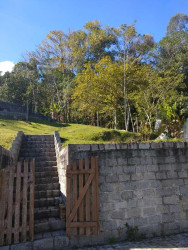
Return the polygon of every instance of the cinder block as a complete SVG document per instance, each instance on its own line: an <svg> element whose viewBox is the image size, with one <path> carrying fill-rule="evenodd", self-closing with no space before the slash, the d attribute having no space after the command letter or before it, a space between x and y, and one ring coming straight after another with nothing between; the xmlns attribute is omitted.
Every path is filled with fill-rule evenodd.
<svg viewBox="0 0 188 250"><path fill-rule="evenodd" d="M155 211L155 207L145 207L147 208L143 208L143 216L146 216L155 215L156 209Z"/></svg>
<svg viewBox="0 0 188 250"><path fill-rule="evenodd" d="M123 191L121 194L122 201L123 200L128 200L133 198L133 191Z"/></svg>
<svg viewBox="0 0 188 250"><path fill-rule="evenodd" d="M119 181L118 175L114 174L109 174L111 175L107 175L106 178L106 182L109 183L107 182L111 183L114 183Z"/></svg>
<svg viewBox="0 0 188 250"><path fill-rule="evenodd" d="M54 237L54 249L58 250L59 249L60 250L64 248L62 247L67 247L69 244L69 238L65 236L58 236Z"/></svg>
<svg viewBox="0 0 188 250"><path fill-rule="evenodd" d="M178 204L179 203L179 199L177 195L173 195L168 197L163 197L163 200L164 204L170 205L171 204Z"/></svg>
<svg viewBox="0 0 188 250"><path fill-rule="evenodd" d="M113 219L119 219L124 220L125 218L125 210L123 209L122 209L112 212L111 217Z"/></svg>
<svg viewBox="0 0 188 250"><path fill-rule="evenodd" d="M139 143L138 146L139 149L150 149L150 143Z"/></svg>

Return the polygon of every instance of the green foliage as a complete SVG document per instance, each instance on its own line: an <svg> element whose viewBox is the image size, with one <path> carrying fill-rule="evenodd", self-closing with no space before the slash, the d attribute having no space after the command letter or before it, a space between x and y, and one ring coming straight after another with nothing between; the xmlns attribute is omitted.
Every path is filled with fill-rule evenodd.
<svg viewBox="0 0 188 250"><path fill-rule="evenodd" d="M66 34L60 30L54 30L50 32L34 52L29 52L26 61L16 64L13 72L0 77L0 99L9 102L18 103L22 105L29 103L29 109L34 112L40 112L65 123L81 123L116 129L123 129L129 131L142 133L142 140L148 140L152 138L156 120L162 120L160 132L167 132L169 137L179 137L182 126L187 117L188 85L188 32L187 28L188 18L186 14L177 14L170 19L167 29L167 35L156 45L152 36L148 34L139 34L136 29L134 21L131 25L123 24L118 27L103 27L98 20L87 22L82 30L71 31ZM111 132L95 136L104 142L106 136L115 141L126 141L128 136L121 133Z"/></svg>
<svg viewBox="0 0 188 250"><path fill-rule="evenodd" d="M140 234L139 231L138 227L137 226L135 227L131 227L127 222L125 225L127 229L127 233L126 231L127 236L127 240L132 241L140 240L145 238L145 235L144 234Z"/></svg>
<svg viewBox="0 0 188 250"><path fill-rule="evenodd" d="M117 241L116 240L114 237L110 237L112 238L109 238L108 242L110 243L108 244L113 244Z"/></svg>

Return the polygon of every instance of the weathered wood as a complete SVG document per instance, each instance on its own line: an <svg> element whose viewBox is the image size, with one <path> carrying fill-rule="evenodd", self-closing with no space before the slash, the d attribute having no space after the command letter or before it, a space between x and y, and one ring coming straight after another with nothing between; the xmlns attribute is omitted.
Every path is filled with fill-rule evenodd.
<svg viewBox="0 0 188 250"><path fill-rule="evenodd" d="M15 169L15 165L11 166L10 167L9 184L8 199L8 208L7 225L7 229L6 244L11 244L12 236L12 223L13 207L13 191L14 179Z"/></svg>
<svg viewBox="0 0 188 250"><path fill-rule="evenodd" d="M22 242L25 242L26 241L27 229L27 195L28 179L28 161L25 160L24 163L24 171L23 188L23 193L22 210L22 231L21 238Z"/></svg>
<svg viewBox="0 0 188 250"><path fill-rule="evenodd" d="M89 188L91 187L89 187L86 193L86 222L89 222L90 220L90 190ZM89 160L87 157L85 160L85 170L88 171L89 167ZM86 228L86 235L89 236L91 231L89 226L87 227ZM86 174L85 177L85 183L88 180L89 176L89 174Z"/></svg>
<svg viewBox="0 0 188 250"><path fill-rule="evenodd" d="M31 160L30 165L30 174L31 178L30 189L30 201L29 222L29 232L30 240L33 241L34 239L34 194L35 178L35 160L33 160L35 159Z"/></svg>
<svg viewBox="0 0 188 250"><path fill-rule="evenodd" d="M82 200L79 207L79 221L82 222L84 221L84 201ZM82 192L83 188L83 174L80 174L79 177L79 196ZM81 170L82 172L83 168L83 159L79 159L79 170ZM80 235L83 235L84 233L84 229L82 228L80 228Z"/></svg>
<svg viewBox="0 0 188 250"><path fill-rule="evenodd" d="M6 169L2 169L0 172L1 176L1 180L0 195L0 245L1 247L4 243L5 225L5 216L7 204L7 199L8 197L7 193L8 187L8 171Z"/></svg>
<svg viewBox="0 0 188 250"><path fill-rule="evenodd" d="M89 235L98 233L99 224L98 217L98 162L96 157L91 157L91 170L89 164L89 160L87 157L85 160L85 168L83 168L83 161L81 158L79 161L79 167L77 170L77 161L73 161L73 167L71 170L71 166L67 166L67 193L66 216L66 221L67 235L69 236L73 235L76 236L77 234L84 235L84 234ZM70 205L72 200L72 206ZM85 207L83 206L85 202Z"/></svg>
<svg viewBox="0 0 188 250"><path fill-rule="evenodd" d="M92 169L84 170L86 169L82 170L72 170L66 171L66 176L74 175L85 174L89 174L94 173L94 170Z"/></svg>
<svg viewBox="0 0 188 250"><path fill-rule="evenodd" d="M88 179L78 199L76 202L76 203L68 219L69 222L71 222L75 217L78 209L82 200L85 195L87 190L93 179L95 175L93 174L91 174Z"/></svg>
<svg viewBox="0 0 188 250"><path fill-rule="evenodd" d="M95 157L95 170L96 174L95 172L96 189L96 201L95 199L96 205L96 217L97 225L96 234L99 234L99 190L98 185L99 187L98 180L98 157Z"/></svg>
<svg viewBox="0 0 188 250"><path fill-rule="evenodd" d="M78 227L83 228L81 229L88 227L93 227L97 228L97 222L72 222L70 225L71 228Z"/></svg>
<svg viewBox="0 0 188 250"><path fill-rule="evenodd" d="M77 181L77 177L75 174L73 177L73 204L74 208L76 205L78 192L78 188L77 190L78 187L77 184L78 186ZM76 160L73 164L73 170L76 170L77 168L77 164ZM76 222L77 222L77 209L76 212L75 212L73 221ZM73 235L77 235L77 228L74 228L73 231Z"/></svg>
<svg viewBox="0 0 188 250"><path fill-rule="evenodd" d="M71 211L71 196L70 198L71 194L71 179L72 178L68 177L66 179L66 232L67 236L70 236L70 223L68 222L68 218ZM68 172L70 169L70 165L68 165L67 168Z"/></svg>
<svg viewBox="0 0 188 250"><path fill-rule="evenodd" d="M20 219L20 204L21 200L20 199L21 183L21 162L18 162L17 166L16 179L16 192L15 209L15 228L14 239L14 243L19 243L19 235Z"/></svg>

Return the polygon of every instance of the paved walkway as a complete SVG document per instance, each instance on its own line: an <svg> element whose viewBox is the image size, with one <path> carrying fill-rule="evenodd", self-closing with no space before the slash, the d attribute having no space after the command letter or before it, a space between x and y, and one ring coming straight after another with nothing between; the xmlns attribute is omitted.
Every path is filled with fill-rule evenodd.
<svg viewBox="0 0 188 250"><path fill-rule="evenodd" d="M137 242L124 242L113 244L101 246L92 247L84 248L79 248L79 250L104 250L102 249L111 250L117 249L120 250L138 250L138 249L142 250L146 249L148 250L152 250L157 249L155 250L166 249L170 249L174 250L177 249L181 250L186 249L188 250L188 233L182 233L184 234L179 234L171 236L167 236L162 238L160 237L153 238L151 239L147 239Z"/></svg>

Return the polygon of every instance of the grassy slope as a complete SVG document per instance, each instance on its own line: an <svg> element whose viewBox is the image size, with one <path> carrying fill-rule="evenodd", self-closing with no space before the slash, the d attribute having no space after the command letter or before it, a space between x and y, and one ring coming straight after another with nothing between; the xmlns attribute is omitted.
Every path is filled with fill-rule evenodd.
<svg viewBox="0 0 188 250"><path fill-rule="evenodd" d="M135 137L138 138L140 136L132 133L128 133L120 131L116 131L104 128L96 127L87 125L73 124L65 124L54 122L49 122L37 120L33 120L29 123L22 121L18 121L0 117L0 145L6 148L10 148L12 142L18 131L22 131L26 134L53 134L55 130L59 131L61 139L62 139L63 145L78 143L78 144L91 143L99 143L120 142L124 141L128 142L135 139Z"/></svg>

